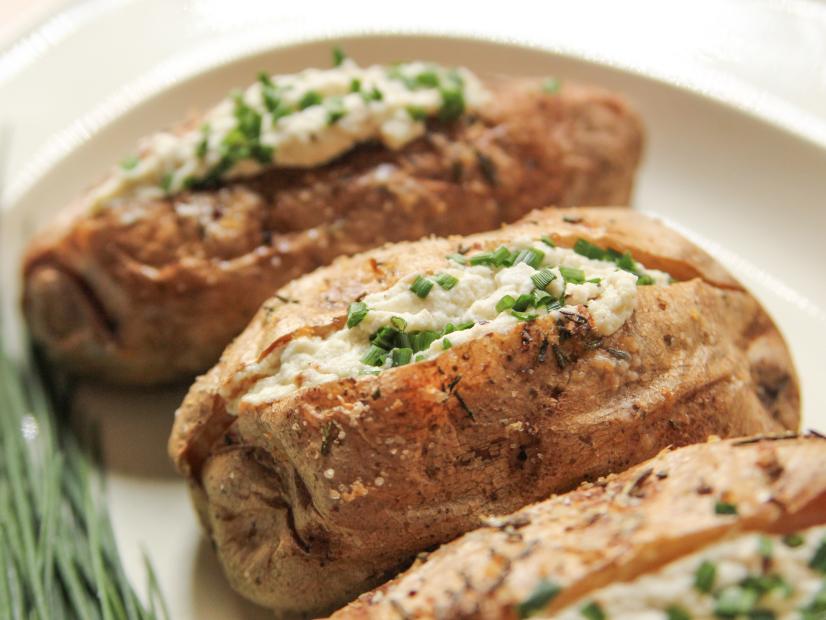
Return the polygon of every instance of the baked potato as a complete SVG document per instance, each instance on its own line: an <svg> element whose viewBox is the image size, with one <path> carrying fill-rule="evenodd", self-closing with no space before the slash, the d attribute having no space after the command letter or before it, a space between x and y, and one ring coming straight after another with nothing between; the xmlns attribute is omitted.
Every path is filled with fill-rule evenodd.
<svg viewBox="0 0 826 620"><path fill-rule="evenodd" d="M263 305L249 327L226 349L219 364L196 381L177 413L168 449L178 468L190 483L194 502L231 584L246 597L280 612L317 613L340 604L381 581L413 555L476 527L480 514L507 512L651 457L665 447L704 441L709 435L732 436L796 429L799 421L798 381L782 337L757 301L711 257L654 219L623 208L545 209L492 233L400 243L337 261L287 285Z"/></svg>
<svg viewBox="0 0 826 620"><path fill-rule="evenodd" d="M775 436L713 442L668 451L621 474L608 477L502 517L486 518L486 525L425 556L401 576L332 615L337 620L369 618L557 618L561 620L660 620L735 618L819 619L826 615L826 441L818 437Z"/></svg>
<svg viewBox="0 0 826 620"><path fill-rule="evenodd" d="M431 234L463 234L492 229L544 204L571 205L627 204L643 141L639 118L620 97L599 89L570 83L511 80L483 85L471 74L415 63L392 68L361 68L346 62L333 69L263 79L244 95L223 103L205 116L151 138L32 241L24 261L24 310L34 339L55 360L77 374L128 384L152 384L190 377L215 363L224 347L240 332L272 292L292 279L334 259L392 241L415 239ZM465 90L452 85L458 79Z"/></svg>

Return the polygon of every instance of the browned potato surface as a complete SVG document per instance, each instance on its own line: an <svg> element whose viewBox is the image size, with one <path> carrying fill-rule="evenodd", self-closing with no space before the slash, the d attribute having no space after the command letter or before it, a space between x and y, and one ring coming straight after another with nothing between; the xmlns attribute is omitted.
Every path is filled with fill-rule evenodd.
<svg viewBox="0 0 826 620"><path fill-rule="evenodd" d="M311 169L278 169L210 191L187 192L160 200L134 200L90 214L84 198L70 207L30 245L24 264L25 312L34 338L53 358L77 374L130 384L151 384L189 377L209 367L272 292L292 279L342 255L356 253L388 242L416 239L426 235L466 234L495 228L543 205L627 205L642 147L642 128L636 115L619 96L594 88L566 82L557 94L544 93L537 81L514 81L491 85L493 102L479 113L449 124L431 123L425 136L397 151L366 144L329 164Z"/></svg>
<svg viewBox="0 0 826 620"><path fill-rule="evenodd" d="M220 363L197 381L178 412L169 447L172 458L190 482L195 504L232 585L248 598L282 612L316 613L342 603L380 581L415 554L476 527L482 514L508 512L652 457L667 446L703 442L709 435L734 436L796 429L799 421L797 379L783 339L759 303L707 254L655 220L626 209L545 209L496 232L391 245L336 262L289 284L265 304L245 332L225 351ZM450 252L491 250L516 238L548 236L560 247L572 247L577 239L631 253L647 267L667 271L678 281L667 286L639 286L632 316L611 336L600 338L589 321L555 320L549 315L457 345L433 359L369 375L326 382L228 414L226 406L268 371L249 375L250 364L279 358L284 346L299 335L325 335L342 327L350 301L389 287L405 274L439 271Z"/></svg>
<svg viewBox="0 0 826 620"><path fill-rule="evenodd" d="M586 599L608 583L627 582L705 547L745 532L788 533L826 523L826 440L818 437L732 440L691 446L666 452L627 471L533 505L505 517L487 519L487 525L445 545L389 583L359 599L333 615L337 620L376 618L514 618L530 616L548 618L574 602ZM536 592L549 592L548 583L561 588L556 596L536 597ZM736 515L718 509L719 504L735 507ZM774 574L769 563L766 574Z"/></svg>

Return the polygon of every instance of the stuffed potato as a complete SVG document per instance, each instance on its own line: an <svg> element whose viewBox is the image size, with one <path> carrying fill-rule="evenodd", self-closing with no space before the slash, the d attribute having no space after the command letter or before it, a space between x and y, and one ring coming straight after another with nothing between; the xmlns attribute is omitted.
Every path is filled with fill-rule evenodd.
<svg viewBox="0 0 826 620"><path fill-rule="evenodd" d="M245 326L263 301L286 282L334 259L391 241L414 239L430 234L465 234L494 228L544 204L570 205L627 204L643 141L639 119L618 96L590 87L535 81L510 81L483 85L472 73L422 63L363 68L345 60L335 69L269 77L178 129L148 137L137 150L31 243L24 265L24 309L35 341L74 373L117 382L148 384L187 378L213 365L226 344Z"/></svg>
<svg viewBox="0 0 826 620"><path fill-rule="evenodd" d="M757 301L709 256L657 221L625 209L544 209L496 232L392 245L337 262L293 282L265 303L247 330L226 350L219 364L196 382L177 414L169 449L179 469L190 481L194 501L232 585L248 598L281 612L317 612L340 604L384 578L413 555L475 527L481 514L506 512L649 458L665 447L702 441L710 435L732 436L796 429L798 422L797 376L780 335Z"/></svg>
<svg viewBox="0 0 826 620"><path fill-rule="evenodd" d="M443 547L402 575L333 615L338 620L361 618L557 618L561 620L592 620L763 618L816 620L826 615L826 440L788 436L731 440L668 451L621 474L608 477L501 518L488 518L485 526Z"/></svg>

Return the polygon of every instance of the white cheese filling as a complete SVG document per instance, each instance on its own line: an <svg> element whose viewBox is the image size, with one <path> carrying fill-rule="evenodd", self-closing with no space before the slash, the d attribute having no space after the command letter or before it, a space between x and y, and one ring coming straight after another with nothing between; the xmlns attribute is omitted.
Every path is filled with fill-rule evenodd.
<svg viewBox="0 0 826 620"><path fill-rule="evenodd" d="M432 274L408 274L389 289L366 296L362 301L369 310L361 321L352 328L343 328L326 337L300 337L288 343L280 353L265 361L247 368L244 372L254 374L269 371L270 375L260 380L241 398L242 402L252 405L279 399L301 388L390 368L393 363L389 355L378 368L364 363L363 359L370 346L371 336L381 328L400 318L407 332L426 330L441 332L448 325L474 324L470 328L450 333L435 340L427 349L415 353L411 362L433 359L448 349L493 332L507 332L521 320L508 309L496 308L505 295L515 299L536 289L532 276L546 269L555 276L544 291L561 301L556 309L530 307L524 314L538 316L550 314L557 318L563 313L578 313L578 306L583 306L592 319L595 330L602 336L608 336L620 328L634 310L637 291L637 275L621 269L612 261L588 259L570 249L550 247L541 241L522 238L509 247L517 251L532 247L544 255L536 268L523 262L507 267L496 268L485 265L462 265L446 258L444 269ZM448 274L458 280L449 291L435 283L424 299L410 290L418 275L423 275L435 282L441 274ZM637 265L639 273L648 275L656 286L669 283L668 274ZM559 268L581 270L585 282L576 284L565 280Z"/></svg>
<svg viewBox="0 0 826 620"><path fill-rule="evenodd" d="M327 70L309 69L295 74L266 77L235 96L226 99L205 115L203 125L181 133L159 132L138 143L138 156L113 171L91 196L92 208L99 208L115 200L136 196L152 198L179 191L192 182L203 180L221 168L228 142L239 139L238 100L253 120L240 144L253 149L247 156L233 156L216 177L222 180L254 175L270 167L313 167L329 161L363 142L379 141L391 149L398 149L425 133L425 119L445 112L454 116L480 107L488 100L489 94L475 75L465 68L451 69L429 63L415 62L400 64L393 67L379 66L361 67L347 58L339 66Z"/></svg>
<svg viewBox="0 0 826 620"><path fill-rule="evenodd" d="M799 533L797 539L751 533L712 545L669 564L654 573L641 576L630 582L616 583L598 590L585 599L553 615L557 620L581 620L594 617L603 617L607 620L666 620L685 618L696 620L709 620L721 618L775 618L779 620L809 620L826 617L826 574L811 565L819 549L826 554L826 527L818 526ZM805 615L804 610L811 611L819 594L822 598L820 615ZM703 563L707 588L697 588L698 572ZM762 586L754 586L756 577L762 579ZM740 611L729 616L724 612Z"/></svg>

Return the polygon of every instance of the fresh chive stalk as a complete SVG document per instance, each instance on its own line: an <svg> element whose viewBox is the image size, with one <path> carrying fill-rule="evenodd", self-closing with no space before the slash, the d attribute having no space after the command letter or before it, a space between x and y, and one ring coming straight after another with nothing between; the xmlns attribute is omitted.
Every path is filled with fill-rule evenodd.
<svg viewBox="0 0 826 620"><path fill-rule="evenodd" d="M125 574L106 508L98 465L74 436L71 429L57 413L35 367L19 369L4 352L0 352L0 512L0 565L4 571L0 578L0 617L47 620L69 618L146 620L169 617L153 571L147 561L149 587L148 604L142 603Z"/></svg>

